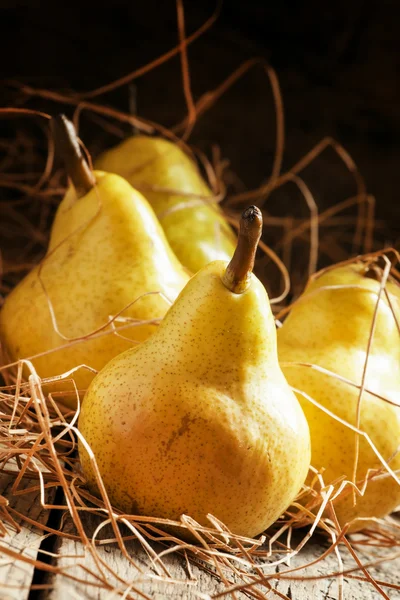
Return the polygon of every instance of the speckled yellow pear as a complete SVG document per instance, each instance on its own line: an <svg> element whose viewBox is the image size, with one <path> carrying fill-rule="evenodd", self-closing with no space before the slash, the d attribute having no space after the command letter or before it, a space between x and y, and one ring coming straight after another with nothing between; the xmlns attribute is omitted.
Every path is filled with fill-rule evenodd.
<svg viewBox="0 0 400 600"><path fill-rule="evenodd" d="M140 346L116 357L94 379L84 399L78 427L93 451L104 483L113 504L126 512L176 519L184 512L203 524L209 524L206 517L209 512L220 519L235 533L250 536L259 534L280 516L290 504L303 484L309 466L310 444L307 422L296 398L282 375L277 359L275 324L265 288L251 272L262 225L261 212L255 207L249 207L242 216L238 245L231 262L215 261L200 270L187 284L153 336ZM82 466L90 487L96 491L96 478L93 464L81 443L79 449Z"/></svg>
<svg viewBox="0 0 400 600"><path fill-rule="evenodd" d="M291 385L304 392L345 421L355 426L357 422L358 389L316 370L290 363L312 363L333 372L359 385L362 380L373 316L377 304L382 272L374 261L361 259L349 265L340 265L314 277L278 332L278 353L284 374ZM370 350L365 382L366 389L398 405L389 404L367 392L363 393L361 401L360 428L367 433L378 450L394 471L400 469L400 454L395 455L400 443L400 338L395 319L384 292L378 305L375 329ZM355 457L355 433L325 413L299 394L299 399L309 423L312 443L312 466L323 471L324 480L327 485L343 476L352 482ZM351 528L354 532L368 525L368 518L385 516L400 504L400 486L392 477L385 477L369 481L364 497L356 496L356 506L353 505L353 492L341 497L334 505L341 525L354 520ZM382 464L364 438L360 437L359 456L356 480L360 488L368 470L379 469ZM388 281L386 289L398 321L400 322L399 288L394 281Z"/></svg>
<svg viewBox="0 0 400 600"><path fill-rule="evenodd" d="M34 268L8 296L0 313L0 334L11 360L30 357L49 351L53 352L34 359L33 363L41 377L53 377L83 364L99 370L114 356L147 338L157 328L153 321L163 317L170 304L167 299L173 301L188 280L188 275L171 250L152 209L140 193L136 191L121 176L99 172L91 173L82 157L72 125L64 118L59 118L55 125L56 146L64 156L67 169L73 183L59 207L55 218L48 252L40 267ZM113 326L119 330L118 335L108 326L90 339L76 341L71 345L66 338L81 338L100 328L131 303L121 316L129 321L116 321ZM80 369L73 376L79 389L86 389L95 374L87 369ZM59 332L53 326L48 300L50 300Z"/></svg>
<svg viewBox="0 0 400 600"><path fill-rule="evenodd" d="M213 260L230 260L235 247L235 236L227 223L217 202L213 201L211 191L201 176L196 164L178 145L160 137L139 135L130 137L115 147L102 154L95 163L97 168L120 174L143 193L152 206L178 259L193 273Z"/></svg>

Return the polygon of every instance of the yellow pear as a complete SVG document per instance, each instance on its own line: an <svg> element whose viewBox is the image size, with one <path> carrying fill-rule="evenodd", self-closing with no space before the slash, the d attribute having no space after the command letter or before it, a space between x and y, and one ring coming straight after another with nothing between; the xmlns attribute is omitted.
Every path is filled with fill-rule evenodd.
<svg viewBox="0 0 400 600"><path fill-rule="evenodd" d="M186 153L176 144L163 138L138 135L130 137L117 146L103 153L96 161L96 168L120 174L143 193L154 209L160 221L170 245L181 263L194 273L213 260L230 260L235 247L235 236L227 223L217 202L213 201L211 192L202 178L196 165Z"/></svg>
<svg viewBox="0 0 400 600"><path fill-rule="evenodd" d="M67 168L74 183L59 206L55 219L48 253L40 265L33 269L7 297L0 313L0 330L1 338L11 359L15 360L42 354L32 361L42 378L59 375L82 364L99 371L112 357L145 339L156 330L157 320L163 317L172 302L188 280L188 276L171 250L151 207L140 193L133 189L127 181L117 175L99 172L91 173L82 158L70 123L65 118L57 120L56 137L66 157ZM78 388L85 390L95 374L90 370L80 369L73 375ZM121 312L121 318L110 325L106 324ZM51 314L52 309L58 332L54 326ZM92 337L84 338L97 331Z"/></svg>
<svg viewBox="0 0 400 600"><path fill-rule="evenodd" d="M79 429L94 453L106 489L113 504L126 512L176 519L185 512L202 524L209 524L206 517L209 512L224 522L234 533L250 536L258 535L285 511L303 484L309 466L310 446L307 422L296 398L282 375L277 358L275 325L266 291L251 271L262 226L261 211L251 206L242 216L238 245L231 262L215 261L200 270L184 288L153 336L141 345L116 357L94 379L85 396L79 421ZM91 488L96 491L95 470L84 446L81 442L79 448L82 467Z"/></svg>
<svg viewBox="0 0 400 600"><path fill-rule="evenodd" d="M360 392L358 388L320 371L296 363L312 364L332 372L360 387L362 381L374 312L377 305L382 273L373 263L361 259L351 264L337 266L316 276L310 281L303 294L294 305L278 334L278 354L284 374L291 385L309 396L352 426L357 426L357 407ZM385 287L395 314L393 314L384 291L377 307L376 322L369 354L364 391L361 398L359 426L369 437L383 458L395 472L400 466L400 454L395 455L400 443L400 339L395 317L400 324L399 287L394 281L389 281ZM298 398L309 422L312 446L311 464L318 469L323 469L324 484L330 484L343 477L349 481L355 481L361 490L368 472L381 469L383 474L387 472L366 439L359 435L358 469L354 478L357 433L333 418L299 394ZM391 475L369 480L364 496L354 495L349 485L346 494L340 495L334 505L340 525L352 522L351 530L356 531L368 525L368 518L386 516L400 503L400 486ZM377 396L385 398L393 403L388 403Z"/></svg>

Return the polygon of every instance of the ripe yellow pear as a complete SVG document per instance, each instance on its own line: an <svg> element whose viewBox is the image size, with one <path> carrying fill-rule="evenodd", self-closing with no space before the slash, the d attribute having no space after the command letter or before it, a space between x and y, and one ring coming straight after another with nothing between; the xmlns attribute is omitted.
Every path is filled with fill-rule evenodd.
<svg viewBox="0 0 400 600"><path fill-rule="evenodd" d="M171 247L182 264L194 273L213 260L230 260L235 247L235 236L227 223L217 202L213 201L211 192L202 178L196 165L179 146L163 138L139 135L130 137L114 148L103 153L96 161L96 168L120 174L141 191L152 206L161 223Z"/></svg>
<svg viewBox="0 0 400 600"><path fill-rule="evenodd" d="M40 266L33 269L7 297L0 313L0 330L1 338L12 360L30 357L51 350L55 351L32 360L39 374L43 378L59 375L83 363L98 371L113 357L145 339L157 329L154 320L162 318L175 298L188 280L188 276L171 250L152 209L143 196L117 175L98 172L90 173L80 154L70 123L64 118L57 122L56 132L67 158L67 167L75 185L68 192L57 210L48 253ZM113 333L111 324L91 338L70 343L65 338L82 338L101 327L131 303L121 316L129 320L113 322L119 333ZM95 374L87 369L79 369L73 376L79 389L86 389ZM59 332L53 326L48 299L50 300Z"/></svg>
<svg viewBox="0 0 400 600"><path fill-rule="evenodd" d="M288 381L293 387L306 393L319 403L353 426L357 424L358 389L316 370L290 363L313 363L361 386L372 322L380 288L379 277L374 275L375 265L359 260L353 264L335 267L313 278L278 332L278 352L283 371ZM376 325L370 350L365 383L365 388L399 405L394 406L364 391L361 401L360 428L367 433L382 456L394 471L400 468L400 453L393 457L400 444L400 339L394 316L383 292L377 311ZM299 394L298 398L309 422L312 446L311 464L318 469L325 469L323 473L324 483L329 484L342 477L352 482L355 459L355 432L332 418ZM364 497L356 496L356 507L351 492L335 501L335 509L341 525L356 519L350 528L355 531L368 526L368 518L386 516L400 503L400 487L391 476L369 480ZM360 489L368 471L381 468L382 464L366 440L360 436L359 456L356 480ZM397 318L400 323L399 288L395 282L388 282L386 288Z"/></svg>
<svg viewBox="0 0 400 600"><path fill-rule="evenodd" d="M106 489L113 504L125 512L177 519L184 513L209 526L206 516L209 512L223 521L234 533L253 536L263 531L285 511L303 484L309 466L310 446L307 422L296 398L284 378L277 360L275 325L266 291L260 282L251 272L262 225L261 211L251 206L242 216L238 246L231 262L215 261L200 270L187 284L153 336L141 345L116 357L94 379L85 396L78 427L94 453ZM82 443L78 447L82 466L91 489L96 490L95 469Z"/></svg>

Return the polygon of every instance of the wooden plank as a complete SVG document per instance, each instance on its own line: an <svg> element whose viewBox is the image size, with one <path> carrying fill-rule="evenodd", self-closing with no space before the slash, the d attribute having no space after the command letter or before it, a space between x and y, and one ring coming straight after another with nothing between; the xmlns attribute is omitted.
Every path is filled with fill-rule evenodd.
<svg viewBox="0 0 400 600"><path fill-rule="evenodd" d="M149 557L137 541L126 542L126 548L138 568L132 565L122 554L116 544L109 544L98 547L98 555L110 569L102 567L106 584L105 588L95 587L104 585L93 575L100 572L90 552L86 551L80 542L66 539L60 539L56 550L59 555L57 566L64 570L64 575L48 575L52 586L52 590L44 595L45 600L109 600L120 597L136 599L142 597L160 600L167 598L179 600L197 600L201 598L210 598L215 594L224 590L224 584L217 578L195 565L191 565L189 573L184 557L176 554L164 557L163 561L173 578L183 583L167 583L157 578ZM271 580L274 589L292 600L331 600L339 597L339 579L333 578L327 579L305 580L301 581L279 580ZM283 562L277 566L263 564L262 573L269 574L283 573L289 568L303 565L318 558L330 546L325 539L316 535L288 565ZM345 600L375 600L380 597L379 593L370 583L345 577L343 591ZM333 553L325 559L317 564L292 574L310 578L337 572L339 569L337 556ZM378 568L369 570L376 578L400 586L400 557L395 560L381 564ZM359 548L357 551L364 564L376 557L392 555L395 549L381 549L363 551ZM344 570L354 568L357 564L345 548L340 547ZM94 516L83 515L83 521L87 532L93 531L98 522ZM269 593L267 587L257 586L262 598L279 598L273 589ZM391 600L400 600L400 591L383 587ZM250 597L239 591L224 597L240 600ZM112 535L108 529L98 539L110 539ZM164 548L158 544L152 544L152 548L158 553ZM64 529L69 532L73 531L71 523L67 522ZM82 582L72 581L66 574L82 579ZM229 580L236 584L239 580L229 575ZM118 587L119 593L112 593L114 587ZM279 556L275 555L269 561L276 561ZM296 535L294 541L302 539ZM120 579L119 581L111 572L115 573ZM138 567L143 571L140 575Z"/></svg>
<svg viewBox="0 0 400 600"><path fill-rule="evenodd" d="M39 547L43 537L43 532L39 529L35 529L11 514L21 529L17 530L12 523L7 521L4 514L0 514L0 520L5 527L6 533L0 539L0 591L1 600L24 600L28 598L35 565L14 558L6 554L7 549L36 560ZM15 475L0 473L0 494L8 500L9 507L42 524L46 524L49 517L50 511L42 508L38 491L16 496L12 494L12 486L15 480ZM26 489L34 485L33 480L23 479L18 489ZM46 501L51 502L55 492L54 488L46 491Z"/></svg>
<svg viewBox="0 0 400 600"><path fill-rule="evenodd" d="M344 576L342 584L338 577L326 578L326 575L339 572L339 564L337 558L334 554L315 564L292 574L299 577L304 576L304 581L292 581L284 579L276 584L276 589L285 594L293 600L308 600L312 599L333 600L340 598L340 584L342 587L344 600L377 600L381 597L378 591L371 583ZM368 572L377 580L396 585L400 585L400 557L393 561L389 561L376 568L368 568ZM307 563L321 555L322 550L317 541L312 541L290 565L294 566ZM366 564L379 557L393 555L394 549L390 549L362 552L358 548L357 552L362 563ZM342 558L344 570L354 569L358 566L347 550L341 547L340 552ZM400 600L400 591L388 588L382 585L381 589L393 600ZM353 572L353 575L363 577L363 573L359 570ZM280 570L281 574L288 567L284 566ZM311 577L321 577L325 578L312 580Z"/></svg>
<svg viewBox="0 0 400 600"><path fill-rule="evenodd" d="M60 539L55 551L60 557L57 562L57 566L75 577L84 579L82 583L71 580L66 576L61 574L56 576L49 575L49 580L53 582L53 589L45 596L46 600L69 600L73 598L85 600L108 600L117 596L112 595L111 590L115 587L119 588L121 596L136 579L142 578L143 582L133 585L135 589L139 590L145 595L157 600L168 598L185 599L190 600L199 598L198 590L206 590L210 594L222 591L223 587L216 579L197 567L192 567L192 575L197 581L190 581L190 576L184 559L174 554L162 559L174 579L183 582L180 584L163 582L158 580L149 557L138 542L131 540L126 542L126 548L138 569L134 566L123 555L115 543L97 547L98 556L105 561L109 568L110 572L103 568L103 572L109 586L103 589L93 586L100 583L91 573L99 574L99 570L93 557L90 552L86 551L80 542L68 539ZM84 514L82 518L87 533L92 532L100 521L90 515ZM99 535L97 539L108 539L113 536L111 529L107 528ZM69 533L76 533L70 521L67 521L63 529ZM152 548L158 553L166 548L158 544L152 544ZM136 592L126 598L139 598ZM111 574L111 570L115 572L120 580Z"/></svg>

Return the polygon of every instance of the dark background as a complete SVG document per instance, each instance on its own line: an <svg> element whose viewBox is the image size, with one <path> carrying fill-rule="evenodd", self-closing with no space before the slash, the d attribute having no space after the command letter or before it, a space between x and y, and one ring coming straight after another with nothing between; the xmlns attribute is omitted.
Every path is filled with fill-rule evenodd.
<svg viewBox="0 0 400 600"><path fill-rule="evenodd" d="M357 0L323 3L312 0L301 3L288 0L272 3L262 0L225 0L217 24L188 49L194 98L215 87L245 60L255 56L265 57L277 71L284 100L287 132L284 168L290 167L325 136L333 136L345 146L365 178L368 191L377 198L377 215L387 226L381 234L380 244L394 244L399 237L400 101L400 20L397 2ZM0 46L4 84L1 104L15 100L7 82L9 78L49 89L87 91L124 75L164 52L177 43L177 24L174 0L148 0L141 2L114 0L108 3L0 0ZM269 174L273 158L275 127L273 104L269 84L261 68L256 67L240 80L196 125L191 141L208 151L215 141L221 146L222 155L230 160L232 169L247 188L257 187ZM137 81L139 114L168 126L175 125L185 114L179 59L175 58ZM354 179L332 150L328 150L303 173L321 210L355 193ZM187 34L202 24L215 10L215 1L185 1ZM288 185L280 191L279 201L271 205L271 212L278 215L289 211L298 216L308 215L305 204ZM84 115L81 133L93 154L101 145L116 142ZM127 111L129 90L125 87L95 100ZM49 112L61 110L55 102L45 106ZM39 107L38 100L30 105Z"/></svg>

